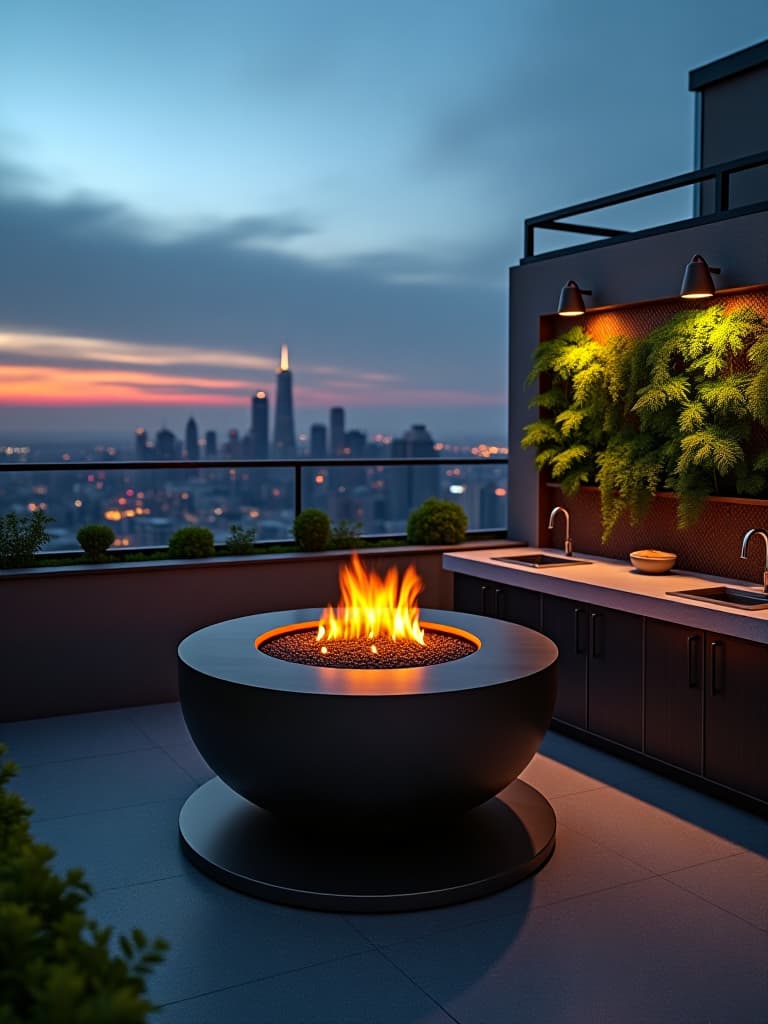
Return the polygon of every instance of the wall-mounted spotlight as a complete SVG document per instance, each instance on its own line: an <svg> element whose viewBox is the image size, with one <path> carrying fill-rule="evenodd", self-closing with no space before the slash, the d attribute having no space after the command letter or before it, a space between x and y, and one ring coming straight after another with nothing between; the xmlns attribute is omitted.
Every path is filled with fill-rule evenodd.
<svg viewBox="0 0 768 1024"><path fill-rule="evenodd" d="M686 266L680 292L681 297L687 299L696 299L713 297L716 290L711 275L721 273L720 268L709 266L702 256L697 254L693 256L691 260Z"/></svg>
<svg viewBox="0 0 768 1024"><path fill-rule="evenodd" d="M574 280L569 280L562 288L558 305L557 313L562 316L580 316L585 314L585 308L582 296L592 294L592 290L581 289Z"/></svg>

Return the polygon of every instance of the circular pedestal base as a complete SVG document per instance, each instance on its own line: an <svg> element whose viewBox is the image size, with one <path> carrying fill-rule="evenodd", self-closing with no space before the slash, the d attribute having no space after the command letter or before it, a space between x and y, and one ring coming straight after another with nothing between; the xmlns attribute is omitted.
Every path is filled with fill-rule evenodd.
<svg viewBox="0 0 768 1024"><path fill-rule="evenodd" d="M319 910L351 912L390 912L438 907L483 896L511 885L541 868L554 850L556 823L551 805L539 792L519 780L512 783L497 796L459 818L433 823L423 830L406 827L391 833L342 832L323 823L289 824L241 797L216 777L196 790L185 803L178 819L183 852L199 869L227 886L270 901Z"/></svg>

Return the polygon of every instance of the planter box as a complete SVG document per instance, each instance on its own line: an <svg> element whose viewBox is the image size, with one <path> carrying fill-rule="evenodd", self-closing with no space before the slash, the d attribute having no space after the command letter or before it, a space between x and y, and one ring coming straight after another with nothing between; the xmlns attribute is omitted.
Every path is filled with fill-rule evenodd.
<svg viewBox="0 0 768 1024"><path fill-rule="evenodd" d="M583 487L575 497L565 497L557 485L547 484L543 491L539 537L539 543L548 546L562 542L562 519L552 532L546 528L550 509L559 503L571 512L571 528L575 551L626 560L630 551L651 548L674 552L678 555L676 568L761 584L765 553L762 543L753 541L748 560L740 559L741 543L744 533L752 527L768 529L768 499L708 497L699 520L685 531L677 528L677 497L670 493L659 493L654 497L648 515L636 526L631 526L627 515L623 514L605 545L601 542L600 495L597 487Z"/></svg>
<svg viewBox="0 0 768 1024"><path fill-rule="evenodd" d="M0 572L0 601L3 625L3 684L0 688L0 722L177 700L176 649L182 638L199 628L221 620L273 610L321 606L338 601L338 568L349 552L326 552L314 555L293 554L24 570ZM420 605L450 610L453 606L453 577L440 566L444 547L404 547L361 551L364 561L381 574L392 564L402 571L412 563L426 584ZM499 541L456 546L468 549L504 545Z"/></svg>

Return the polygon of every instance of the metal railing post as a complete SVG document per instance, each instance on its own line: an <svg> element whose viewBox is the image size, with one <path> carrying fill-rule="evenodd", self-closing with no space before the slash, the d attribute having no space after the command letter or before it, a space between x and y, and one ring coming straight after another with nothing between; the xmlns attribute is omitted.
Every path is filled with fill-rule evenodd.
<svg viewBox="0 0 768 1024"><path fill-rule="evenodd" d="M302 466L300 462L294 463L294 519L301 513L303 504L302 495Z"/></svg>

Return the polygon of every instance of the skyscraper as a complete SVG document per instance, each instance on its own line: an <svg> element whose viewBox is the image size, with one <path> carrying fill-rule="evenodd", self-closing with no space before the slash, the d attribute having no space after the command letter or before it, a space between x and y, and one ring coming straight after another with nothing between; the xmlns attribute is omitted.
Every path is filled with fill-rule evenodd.
<svg viewBox="0 0 768 1024"><path fill-rule="evenodd" d="M135 432L135 439L136 457L139 459L143 459L147 457L148 439L146 429L138 427Z"/></svg>
<svg viewBox="0 0 768 1024"><path fill-rule="evenodd" d="M259 391L252 397L250 451L251 457L258 459L267 459L269 455L268 432L268 398L266 392Z"/></svg>
<svg viewBox="0 0 768 1024"><path fill-rule="evenodd" d="M324 424L312 424L310 431L310 458L325 458L327 455L327 430Z"/></svg>
<svg viewBox="0 0 768 1024"><path fill-rule="evenodd" d="M345 444L345 413L343 408L339 407L335 407L330 409L330 455L336 458L343 456Z"/></svg>
<svg viewBox="0 0 768 1024"><path fill-rule="evenodd" d="M199 437L197 425L195 419L190 417L186 425L185 436L185 454L187 459L196 460L199 458Z"/></svg>
<svg viewBox="0 0 768 1024"><path fill-rule="evenodd" d="M213 430L207 430L205 437L205 453L207 458L214 458L217 454L218 450L217 443L217 433Z"/></svg>
<svg viewBox="0 0 768 1024"><path fill-rule="evenodd" d="M274 457L279 458L294 458L296 453L292 395L292 374L289 367L287 345L283 345L281 351L281 358L280 367L277 374L277 396L274 437Z"/></svg>

